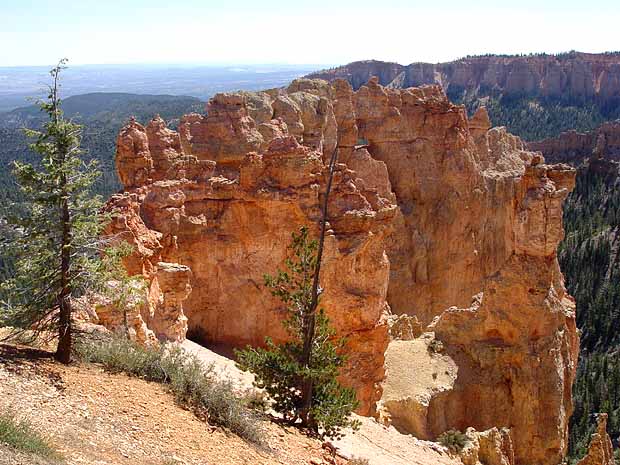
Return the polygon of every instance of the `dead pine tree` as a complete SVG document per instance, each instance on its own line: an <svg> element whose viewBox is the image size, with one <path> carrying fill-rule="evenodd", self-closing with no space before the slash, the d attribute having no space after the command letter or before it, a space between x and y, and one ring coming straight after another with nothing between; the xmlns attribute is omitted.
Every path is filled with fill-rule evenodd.
<svg viewBox="0 0 620 465"><path fill-rule="evenodd" d="M325 192L321 209L321 218L315 269L313 275L310 306L304 314L304 318L302 323L303 339L303 349L301 362L306 369L310 369L312 365L312 346L315 340L316 318L317 309L319 301L319 296L322 291L320 287L320 272L326 231L328 219L328 204L332 186L335 168L338 156L338 143L332 153L328 169L328 177ZM302 406L300 414L301 420L311 427L314 427L312 418L310 414L312 404L313 380L311 376L307 376L302 385Z"/></svg>

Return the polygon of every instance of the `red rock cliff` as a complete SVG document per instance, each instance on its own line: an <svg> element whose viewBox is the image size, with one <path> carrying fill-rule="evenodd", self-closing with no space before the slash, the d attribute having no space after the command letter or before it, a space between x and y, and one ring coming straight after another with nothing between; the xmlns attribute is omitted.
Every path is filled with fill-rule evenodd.
<svg viewBox="0 0 620 465"><path fill-rule="evenodd" d="M521 141L500 128L491 129L484 109L469 122L463 107L452 105L438 86L398 90L381 87L375 78L355 92L347 82L295 81L287 89L258 93L219 94L209 102L208 116L186 115L176 134L156 118L144 127L132 121L118 136L117 166L126 191L111 198L107 207L118 212L110 230L138 245L127 265L131 272L145 274L151 282L151 304L144 320L161 338L185 338L184 328L168 331L162 321L188 322L189 331L207 344L233 346L261 343L267 334L281 340L279 304L262 285L262 274L274 272L283 262L291 232L303 224L316 225L325 177L325 159L338 144L340 163L330 204L330 231L322 276L323 304L341 334L348 336L349 365L342 378L357 389L364 414L371 413L379 395L388 336L385 320L391 306L394 313L416 315L424 325L429 324L459 366L455 388L433 401L428 428L433 436L451 428L484 430L495 426L511 428L517 464L557 464L566 450L567 428L578 345L572 300L565 292L555 252L562 235L561 204L574 184L574 171L566 165L547 166L540 155L527 151ZM191 294L182 302L183 293L175 293L174 305L164 306L158 270L177 262L191 269Z"/></svg>
<svg viewBox="0 0 620 465"><path fill-rule="evenodd" d="M562 133L557 137L529 143L528 147L533 150L542 152L547 160L570 163L574 165L578 165L593 155L596 158L604 158L607 160L620 161L620 121L616 121L603 124L595 130L583 133L578 132L573 130Z"/></svg>
<svg viewBox="0 0 620 465"><path fill-rule="evenodd" d="M437 64L423 63L415 63L405 66L395 63L370 60L351 63L343 66L310 74L308 77L324 79L329 81L340 78L348 80L356 89L365 84L371 76L377 76L381 84L389 87L402 88L427 84L439 84L448 92L458 92L466 90L469 95L490 91L499 92L508 95L525 94L574 100L595 100L602 104L616 102L620 99L620 53L596 54L571 52L566 54L555 55L509 56L494 55L465 58L450 62Z"/></svg>

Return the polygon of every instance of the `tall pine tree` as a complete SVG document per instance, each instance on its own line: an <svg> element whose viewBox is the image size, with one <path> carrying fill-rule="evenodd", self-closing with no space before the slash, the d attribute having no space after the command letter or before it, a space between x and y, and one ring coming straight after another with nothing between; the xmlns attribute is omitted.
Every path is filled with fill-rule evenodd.
<svg viewBox="0 0 620 465"><path fill-rule="evenodd" d="M293 424L297 423L311 431L329 437L338 437L343 427L358 427L356 420L350 419L350 413L359 406L354 390L340 385L337 378L346 359L340 354L344 343L343 339L334 343L336 332L323 310L319 306L322 290L319 284L322 257L328 218L328 204L337 160L338 150L337 145L330 159L326 189L322 201L319 240L310 240L307 227L301 227L299 234L292 233L292 257L285 261L286 270L278 270L277 276L265 276L266 285L287 307L289 317L282 322L289 335L289 341L277 346L270 338L266 339L266 348L248 348L237 352L238 366L255 374L257 386L265 389L273 401L273 408Z"/></svg>
<svg viewBox="0 0 620 465"><path fill-rule="evenodd" d="M60 89L60 74L67 62L64 58L50 72L52 79L47 100L39 102L40 109L49 116L41 131L29 129L24 131L34 141L29 147L41 157L34 164L14 162L14 177L26 200L12 210L17 213L6 219L16 233L6 246L11 247L13 255L17 257L14 276L2 285L4 298L0 322L4 326L10 326L19 332L31 331L37 335L56 335L58 342L55 358L64 363L70 363L73 339L72 316L72 299L91 288L101 264L98 248L98 238L102 229L102 223L98 213L101 206L100 200L91 195L91 187L99 174L95 162L85 162L80 148L82 127L74 122L64 118L61 108Z"/></svg>

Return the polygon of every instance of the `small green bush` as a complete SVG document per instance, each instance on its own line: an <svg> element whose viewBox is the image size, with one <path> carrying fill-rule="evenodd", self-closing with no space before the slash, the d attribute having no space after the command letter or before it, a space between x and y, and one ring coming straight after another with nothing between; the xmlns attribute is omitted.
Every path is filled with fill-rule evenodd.
<svg viewBox="0 0 620 465"><path fill-rule="evenodd" d="M48 442L40 433L35 430L27 420L23 419L17 419L14 414L5 412L0 414L0 442L18 451L38 455L38 456L54 460L61 460L61 456Z"/></svg>
<svg viewBox="0 0 620 465"><path fill-rule="evenodd" d="M318 307L320 292L315 303L313 297L313 278L318 269L319 257L317 251L319 242L310 239L308 228L302 227L299 233L292 233L291 258L285 259L285 268L279 270L276 276L265 275L265 283L274 297L278 297L286 308L286 319L281 321L289 336L288 342L277 344L268 336L265 340L266 347L249 347L236 351L238 368L255 374L255 387L263 389L269 397L272 409L280 414L290 424L298 426L315 435L330 438L340 438L345 428L357 429L360 423L351 417L351 413L359 406L355 391L351 388L340 385L338 378L346 360L342 352L345 341L336 337L336 331L322 308Z"/></svg>
<svg viewBox="0 0 620 465"><path fill-rule="evenodd" d="M365 458L355 457L352 458L352 459L348 461L348 465L369 465L369 460Z"/></svg>
<svg viewBox="0 0 620 465"><path fill-rule="evenodd" d="M444 347L443 343L439 340L435 339L432 339L429 344L428 346L428 350L432 353L439 354L443 352L444 351Z"/></svg>
<svg viewBox="0 0 620 465"><path fill-rule="evenodd" d="M470 441L467 435L457 430L448 430L440 435L438 438L438 442L449 449L451 452L456 453L460 452L467 444Z"/></svg>
<svg viewBox="0 0 620 465"><path fill-rule="evenodd" d="M247 407L248 401L244 398L235 394L232 384L228 381L218 379L211 366L206 366L195 356L174 345L161 345L151 348L146 348L119 336L100 341L80 341L76 347L77 356L84 361L104 364L104 368L112 372L123 372L150 381L158 382L167 385L179 403L193 409L197 414L206 416L209 422L225 427L246 440L260 444L264 442L259 417Z"/></svg>

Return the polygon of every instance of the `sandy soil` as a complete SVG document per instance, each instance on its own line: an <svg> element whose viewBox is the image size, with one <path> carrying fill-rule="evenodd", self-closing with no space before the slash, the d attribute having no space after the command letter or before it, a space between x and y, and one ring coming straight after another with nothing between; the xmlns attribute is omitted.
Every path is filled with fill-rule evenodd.
<svg viewBox="0 0 620 465"><path fill-rule="evenodd" d="M271 422L264 422L270 450L262 450L223 430L209 425L190 412L176 405L173 398L163 386L123 375L106 373L99 366L86 364L60 365L34 351L17 350L6 346L0 346L0 410L10 410L28 418L37 429L46 434L54 445L65 456L67 465L148 465L283 464L287 465L345 463L342 459L332 458L320 441L311 439L290 428L285 428ZM37 465L46 463L0 449L0 465Z"/></svg>

